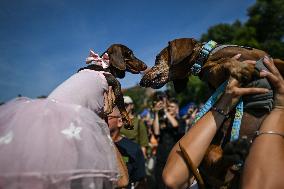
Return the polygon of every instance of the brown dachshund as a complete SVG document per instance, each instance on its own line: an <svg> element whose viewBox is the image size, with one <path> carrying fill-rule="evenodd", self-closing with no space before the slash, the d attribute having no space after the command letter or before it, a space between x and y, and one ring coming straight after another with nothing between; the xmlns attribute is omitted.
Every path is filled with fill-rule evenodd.
<svg viewBox="0 0 284 189"><path fill-rule="evenodd" d="M109 68L104 68L101 66L92 64L86 67L79 69L79 71L83 69L90 69L98 71L105 71L104 75L107 81L108 85L112 87L115 97L115 102L122 116L122 119L124 123L124 127L127 129L132 129L133 127L132 123L125 109L123 98L121 91L121 86L119 82L116 78L124 78L126 71L130 72L134 74L137 74L143 71L147 68L146 64L134 56L133 51L127 47L123 45L119 44L112 44L103 54L107 53L109 57Z"/></svg>
<svg viewBox="0 0 284 189"><path fill-rule="evenodd" d="M170 81L173 81L175 89L179 91L185 87L187 82L188 76L191 75L191 68L195 61L203 45L203 44L192 38L180 38L169 42L167 47L162 50L156 57L155 64L143 77L140 82L140 85L144 87L160 88ZM201 79L207 82L215 88L223 82L231 75L240 81L246 81L251 79L254 73L254 66L242 63L243 60L258 60L264 57L267 53L261 50L237 46L228 46L228 47L221 49L209 56L202 69L199 75ZM278 59L274 59L274 63L281 73L284 73L284 61ZM232 57L237 54L242 54L239 60L232 59Z"/></svg>
<svg viewBox="0 0 284 189"><path fill-rule="evenodd" d="M230 118L223 124L223 128L218 131L212 142L199 168L199 172L194 170L196 166L192 164L190 158L181 145L182 153L186 160L187 164L194 174L199 184L200 189L206 187L221 188L230 188L237 187L240 168L236 168L237 162L241 162L245 159L249 146L245 141L250 141L253 137L255 132L259 127L266 115L267 111L258 112L253 114L249 110L245 110L242 121L239 141L231 143L227 141L221 148L221 143L227 136L230 130ZM162 50L156 57L155 64L152 68L148 70L140 81L140 85L144 87L160 88L172 80L176 91L180 91L186 87L188 78L192 73L192 67L198 58L203 46L203 44L192 38L181 38L169 42L167 47ZM216 51L213 50L205 61L198 75L202 80L206 82L215 89L232 75L235 78L243 84L246 84L252 80L252 78L259 77L254 65L242 63L243 60L258 60L269 54L264 51L252 48L233 45L230 45L223 48L216 47ZM284 61L278 59L274 59L274 63L282 75L284 75ZM231 59L235 54L242 54L239 60ZM205 186L199 174L201 173L205 181ZM242 137L247 137L248 140L243 140Z"/></svg>

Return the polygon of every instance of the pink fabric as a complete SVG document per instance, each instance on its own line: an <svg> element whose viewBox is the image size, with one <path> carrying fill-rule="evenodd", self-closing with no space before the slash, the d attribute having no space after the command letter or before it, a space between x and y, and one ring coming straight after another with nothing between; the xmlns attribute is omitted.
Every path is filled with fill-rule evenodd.
<svg viewBox="0 0 284 189"><path fill-rule="evenodd" d="M47 99L39 99L17 98L1 106L0 109L0 188L48 189L59 188L114 188L118 173L113 143L110 137L107 124L97 115L103 109L103 93L107 88L107 83L102 73L94 71L84 70L69 78L53 91Z"/></svg>
<svg viewBox="0 0 284 189"><path fill-rule="evenodd" d="M108 89L108 85L106 80L103 74L105 72L100 72L92 70L86 69L79 72L79 73L75 74L65 81L54 90L48 97L50 99L54 99L60 102L66 103L77 104L85 107L97 113L101 113L103 109L103 93Z"/></svg>

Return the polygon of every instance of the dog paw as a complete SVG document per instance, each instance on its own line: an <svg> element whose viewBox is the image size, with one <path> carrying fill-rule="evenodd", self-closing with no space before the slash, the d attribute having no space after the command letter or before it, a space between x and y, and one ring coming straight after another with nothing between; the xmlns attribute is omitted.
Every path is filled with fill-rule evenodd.
<svg viewBox="0 0 284 189"><path fill-rule="evenodd" d="M128 130L133 130L134 127L133 124L132 120L130 119L128 115L122 115L122 119L124 128Z"/></svg>
<svg viewBox="0 0 284 189"><path fill-rule="evenodd" d="M129 130L133 130L134 127L131 121L125 120L123 120L123 124L125 129Z"/></svg>
<svg viewBox="0 0 284 189"><path fill-rule="evenodd" d="M256 75L255 66L254 64L244 63L245 62L234 61L233 64L227 65L228 70L230 75L236 79L242 84L246 84L251 81L254 76Z"/></svg>

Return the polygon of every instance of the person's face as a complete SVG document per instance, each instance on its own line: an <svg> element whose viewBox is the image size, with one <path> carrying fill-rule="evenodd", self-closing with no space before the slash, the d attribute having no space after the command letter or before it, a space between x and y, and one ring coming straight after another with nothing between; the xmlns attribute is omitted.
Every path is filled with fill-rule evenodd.
<svg viewBox="0 0 284 189"><path fill-rule="evenodd" d="M165 106L166 108L167 98L165 97L163 98L162 98L156 101L153 101L153 106L156 110L160 110L164 108Z"/></svg>
<svg viewBox="0 0 284 189"><path fill-rule="evenodd" d="M115 131L119 130L122 126L123 125L122 118L119 111L116 109L114 109L112 113L107 116L107 120L111 135L114 131Z"/></svg>
<svg viewBox="0 0 284 189"><path fill-rule="evenodd" d="M170 114L175 115L178 113L178 105L175 103L169 103L167 109L167 110Z"/></svg>

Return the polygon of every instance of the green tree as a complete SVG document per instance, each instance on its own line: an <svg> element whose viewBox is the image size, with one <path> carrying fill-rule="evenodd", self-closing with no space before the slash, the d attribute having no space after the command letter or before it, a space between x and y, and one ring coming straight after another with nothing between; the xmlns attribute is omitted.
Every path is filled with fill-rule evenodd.
<svg viewBox="0 0 284 189"><path fill-rule="evenodd" d="M207 32L208 33L202 34L201 39L201 41L215 40L219 42L218 43L226 44L227 43L232 43L235 36L237 30L242 27L241 23L238 21L237 20L234 24L230 24L222 23L209 28Z"/></svg>
<svg viewBox="0 0 284 189"><path fill-rule="evenodd" d="M240 21L236 20L233 24L220 24L210 27L208 31L204 34L202 35L200 40L203 41L213 40L221 44L235 44L240 45L249 46L257 48L260 48L260 45L256 38L256 32L255 28L248 26L243 25Z"/></svg>
<svg viewBox="0 0 284 189"><path fill-rule="evenodd" d="M268 52L271 56L283 59L284 57L284 0L257 0L257 2L252 6L248 8L248 14L249 18L246 22L242 23L238 20L231 24L220 24L210 27L208 31L201 36L201 41L206 41L210 39L222 44L233 44L249 46L256 48L262 49Z"/></svg>
<svg viewBox="0 0 284 189"><path fill-rule="evenodd" d="M284 18L284 0L257 0L256 4L248 9L248 14L249 18L247 22L246 21L246 26L255 28L256 32L256 38L261 45L261 49L265 50L270 53L274 57L283 59L284 57Z"/></svg>
<svg viewBox="0 0 284 189"><path fill-rule="evenodd" d="M138 113L142 111L143 109L143 108L147 107L149 99L151 95L152 94L147 94L150 93L146 91L150 90L152 89L149 89L143 88L137 85L131 88L125 89L123 92L124 95L126 96L130 96L132 99L134 103L135 108L135 112Z"/></svg>

